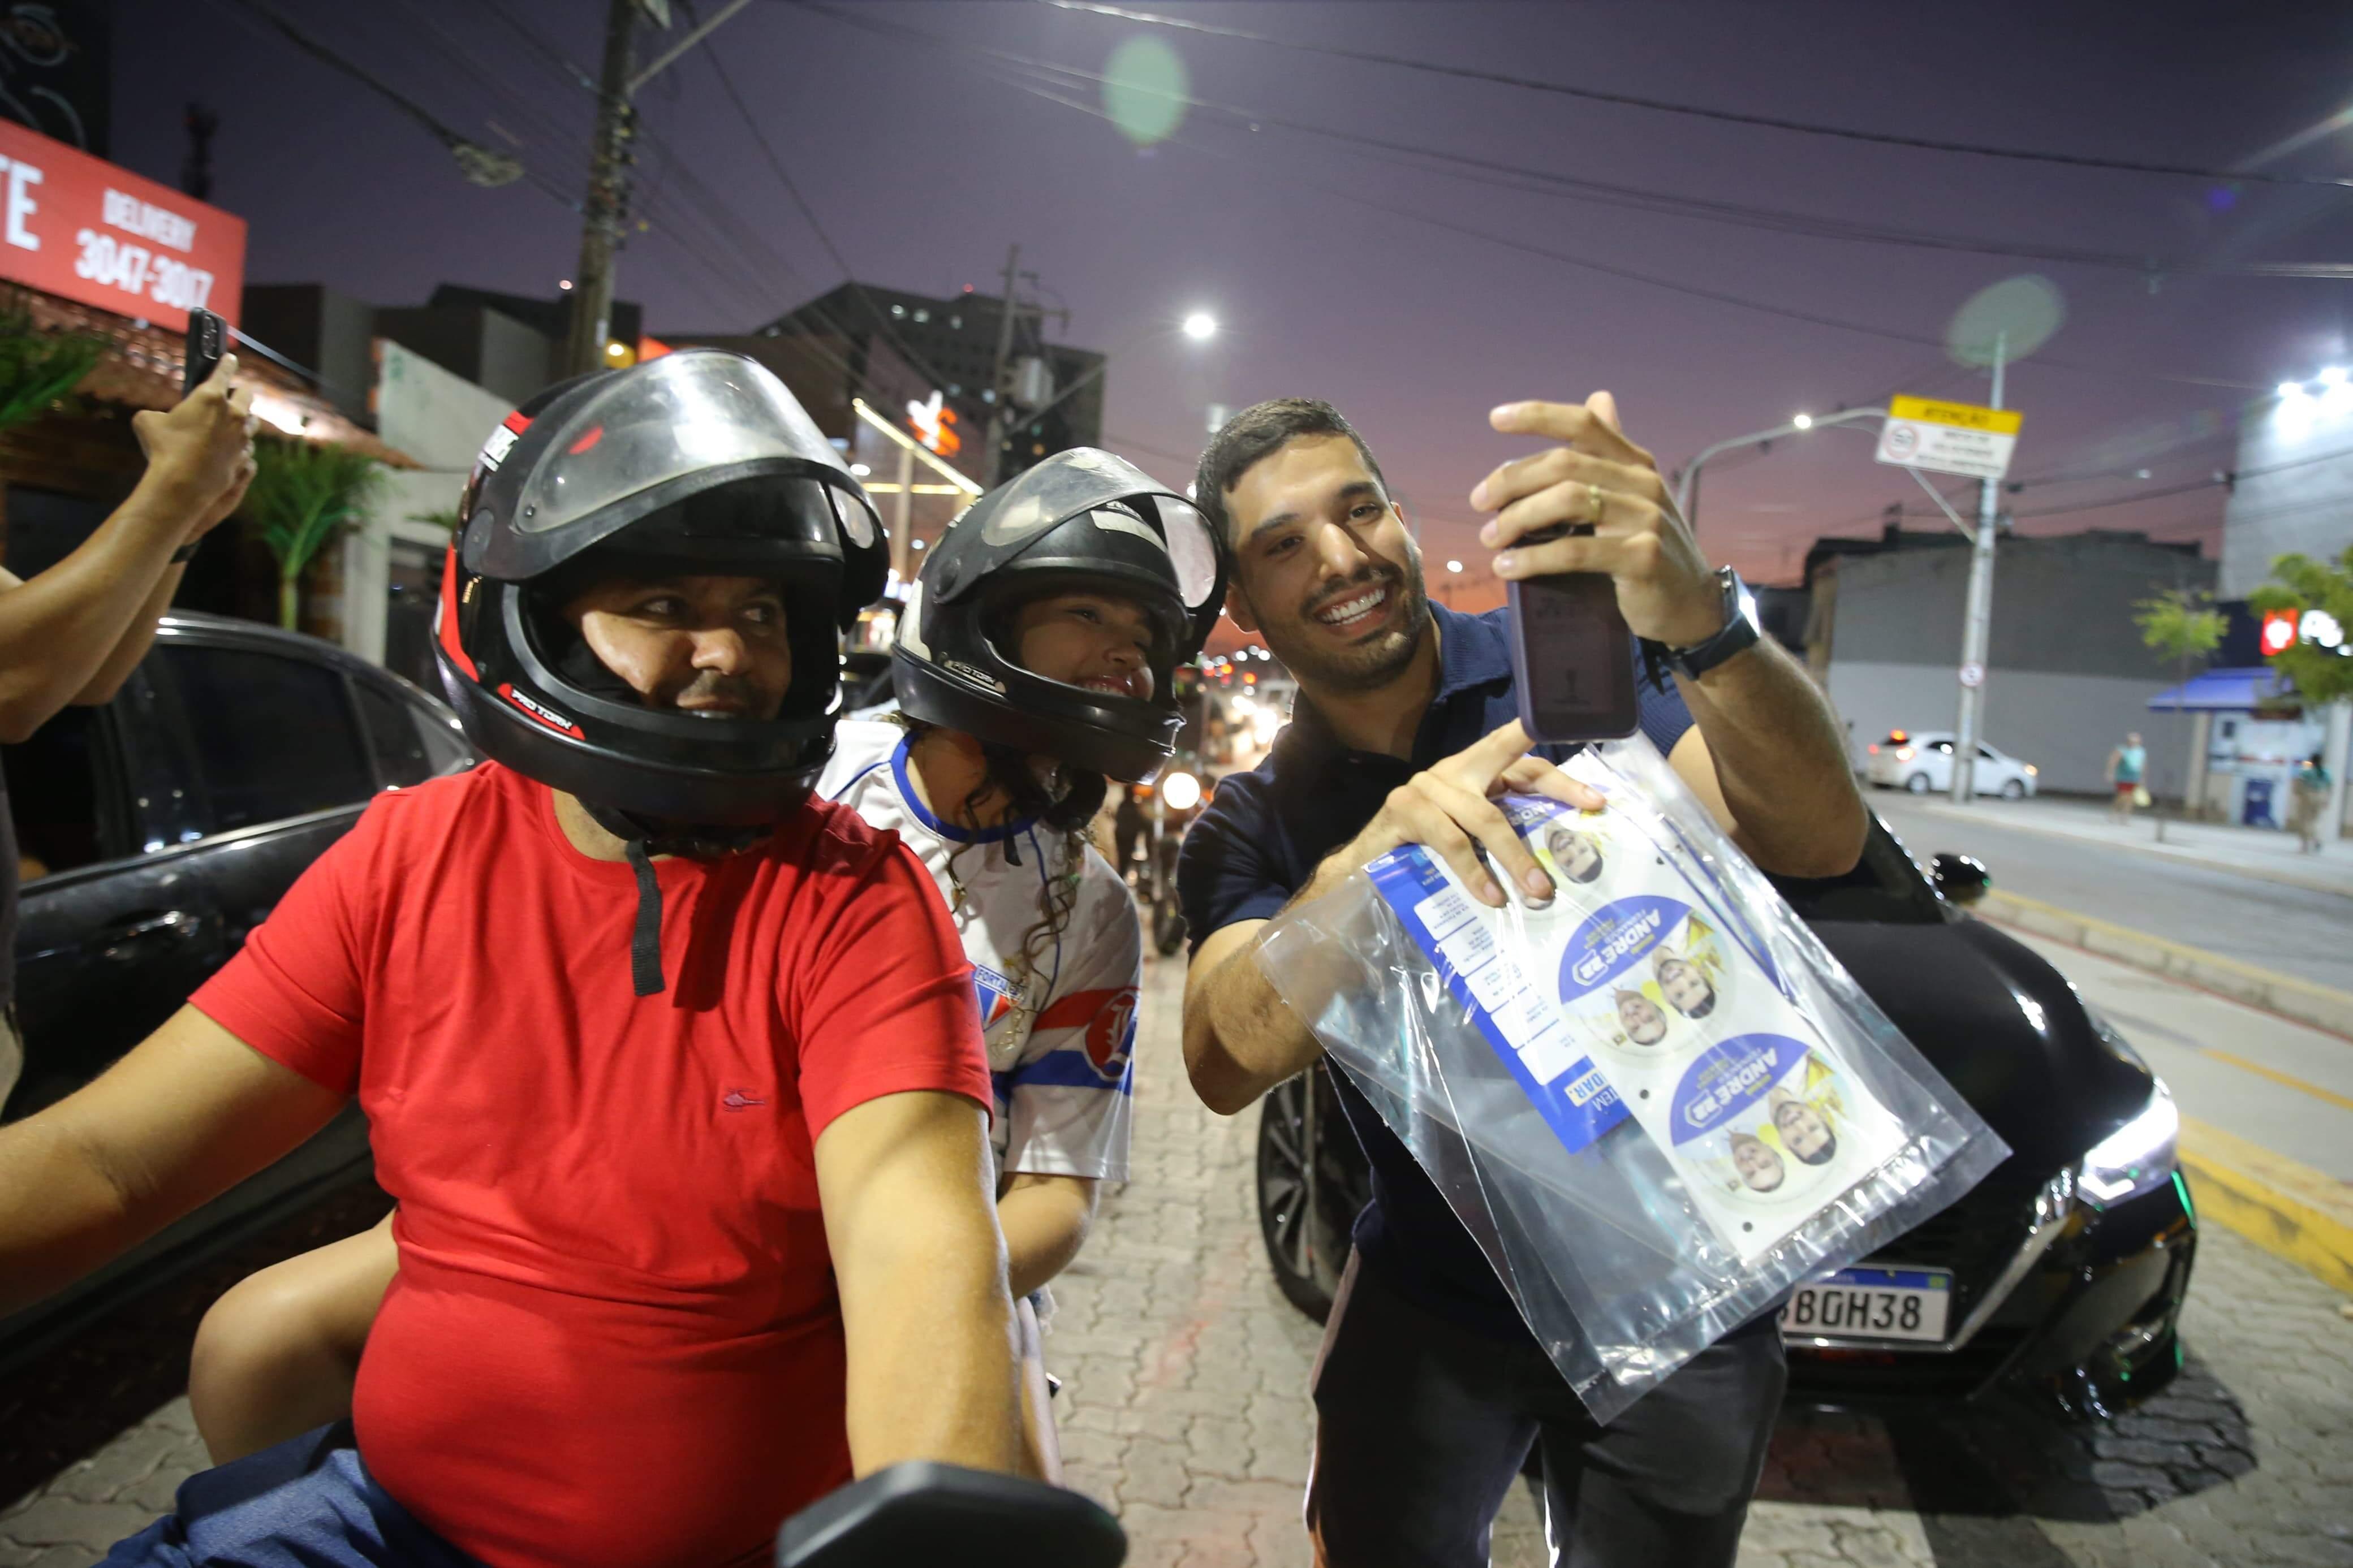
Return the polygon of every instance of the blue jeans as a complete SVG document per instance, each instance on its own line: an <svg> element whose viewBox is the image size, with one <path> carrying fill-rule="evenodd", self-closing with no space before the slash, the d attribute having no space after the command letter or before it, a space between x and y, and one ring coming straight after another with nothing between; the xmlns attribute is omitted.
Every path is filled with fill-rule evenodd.
<svg viewBox="0 0 2353 1568"><path fill-rule="evenodd" d="M175 1512L113 1547L100 1568L480 1568L479 1564L434 1535L374 1481L362 1461L347 1420L191 1477L177 1491Z"/></svg>

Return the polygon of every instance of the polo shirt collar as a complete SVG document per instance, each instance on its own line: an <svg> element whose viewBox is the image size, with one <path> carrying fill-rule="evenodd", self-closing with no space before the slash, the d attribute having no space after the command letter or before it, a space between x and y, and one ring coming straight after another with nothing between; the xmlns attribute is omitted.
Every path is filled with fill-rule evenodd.
<svg viewBox="0 0 2353 1568"><path fill-rule="evenodd" d="M1504 623L1457 612L1432 600L1428 606L1440 636L1440 668L1438 687L1420 730L1425 736L1448 702L1459 695L1511 677L1512 667ZM1322 715L1303 691L1295 702L1293 715L1278 742L1280 748L1293 751L1303 763L1335 760L1345 751Z"/></svg>

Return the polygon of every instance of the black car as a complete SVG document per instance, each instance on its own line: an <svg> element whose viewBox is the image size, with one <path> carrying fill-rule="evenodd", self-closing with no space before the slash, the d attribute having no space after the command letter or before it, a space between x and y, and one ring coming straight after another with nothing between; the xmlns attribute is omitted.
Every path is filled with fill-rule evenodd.
<svg viewBox="0 0 2353 1568"><path fill-rule="evenodd" d="M354 824L370 796L467 766L473 756L449 710L412 685L330 645L245 621L181 612L164 617L154 647L109 704L66 710L24 743L0 747L19 845L22 880L16 987L26 1067L0 1119L21 1119L72 1093L160 1025L243 943L304 868ZM57 1334L367 1170L366 1129L353 1107L302 1147L63 1294L0 1321L0 1365L34 1354Z"/></svg>
<svg viewBox="0 0 2353 1568"><path fill-rule="evenodd" d="M1876 818L1860 864L1840 879L1774 881L1797 911L1898 1027L2010 1146L2013 1153L1961 1200L1833 1279L1799 1289L1783 1311L1795 1403L1826 1405L1966 1398L2008 1384L2047 1395L2070 1415L2105 1415L2148 1398L2173 1380L2181 1361L2175 1331L2195 1255L2195 1217L2175 1150L2178 1120L2167 1087L2061 975L2031 950L1957 907L1984 893L1984 868L1962 856L1938 855L1932 880ZM1369 1194L1366 1164L1322 1067L1273 1090L1263 1107L1256 1157L1261 1233L1280 1286L1293 1303L1319 1319L1327 1312L1355 1217ZM1902 1303L1941 1300L1941 1322Z"/></svg>

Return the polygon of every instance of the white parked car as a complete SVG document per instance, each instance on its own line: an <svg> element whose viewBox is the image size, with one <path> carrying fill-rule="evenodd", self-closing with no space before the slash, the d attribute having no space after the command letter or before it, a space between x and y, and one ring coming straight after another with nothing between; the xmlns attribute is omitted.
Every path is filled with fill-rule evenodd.
<svg viewBox="0 0 2353 1568"><path fill-rule="evenodd" d="M1869 783L1883 787L1901 787L1915 794L1947 791L1951 788L1955 736L1950 732L1913 732L1894 729L1883 741L1869 745L1864 774ZM2037 768L1980 743L1973 784L1975 793L2017 799L2033 796L2037 789Z"/></svg>

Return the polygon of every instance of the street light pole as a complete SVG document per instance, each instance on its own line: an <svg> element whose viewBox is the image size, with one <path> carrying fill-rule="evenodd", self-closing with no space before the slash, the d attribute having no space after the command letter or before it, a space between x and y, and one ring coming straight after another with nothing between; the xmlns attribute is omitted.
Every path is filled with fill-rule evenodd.
<svg viewBox="0 0 2353 1568"><path fill-rule="evenodd" d="M1977 756L1989 649L1999 502L1999 480L1989 478L1980 481L1978 531L1973 543L1966 604L1964 636L1950 795L1956 805L1968 805L1974 794L1974 765ZM1991 408L2002 408L2007 331L1997 333L1991 364Z"/></svg>
<svg viewBox="0 0 2353 1568"><path fill-rule="evenodd" d="M1676 510L1696 533L1695 511L1700 475L1704 465L1723 453L1751 446L1759 446L1788 435L1799 434L1814 428L1885 419L1885 411L1878 409L1853 409L1818 417L1801 416L1789 423L1763 431L1715 443L1692 458L1678 473L1675 494Z"/></svg>

